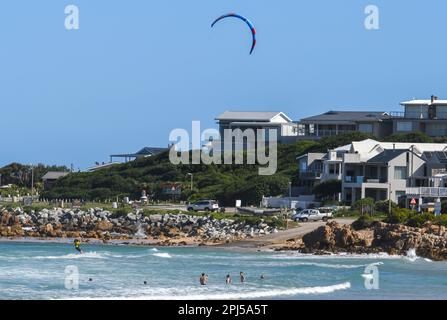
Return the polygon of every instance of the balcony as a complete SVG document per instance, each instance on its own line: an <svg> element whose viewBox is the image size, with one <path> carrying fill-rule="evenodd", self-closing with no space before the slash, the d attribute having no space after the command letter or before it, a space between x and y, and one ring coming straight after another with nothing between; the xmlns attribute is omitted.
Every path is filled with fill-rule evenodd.
<svg viewBox="0 0 447 320"><path fill-rule="evenodd" d="M351 183L360 184L367 183L384 184L388 183L387 179L385 178L366 177L362 176L345 176L345 178L344 182L347 183Z"/></svg>
<svg viewBox="0 0 447 320"><path fill-rule="evenodd" d="M303 179L316 179L320 178L322 173L317 171L318 172L307 171L305 172L301 172L299 173L299 177Z"/></svg>
<svg viewBox="0 0 447 320"><path fill-rule="evenodd" d="M405 112L397 111L391 111L393 112L389 112L390 116L393 118L404 118L405 116Z"/></svg>
<svg viewBox="0 0 447 320"><path fill-rule="evenodd" d="M447 188L429 187L421 187L417 188L406 188L406 194L407 196L426 197L438 198L439 197L447 197Z"/></svg>
<svg viewBox="0 0 447 320"><path fill-rule="evenodd" d="M354 130L318 130L318 133L316 130L312 131L306 130L302 130L298 129L298 136L303 137L324 137L335 136L341 134L350 133L356 131Z"/></svg>

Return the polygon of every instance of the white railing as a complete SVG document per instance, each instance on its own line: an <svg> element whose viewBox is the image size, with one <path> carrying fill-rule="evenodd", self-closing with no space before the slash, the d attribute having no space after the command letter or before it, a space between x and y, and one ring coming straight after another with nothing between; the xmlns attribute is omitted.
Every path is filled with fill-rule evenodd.
<svg viewBox="0 0 447 320"><path fill-rule="evenodd" d="M409 195L421 196L430 197L447 197L447 188L429 187L420 187L418 188L406 188L406 194Z"/></svg>

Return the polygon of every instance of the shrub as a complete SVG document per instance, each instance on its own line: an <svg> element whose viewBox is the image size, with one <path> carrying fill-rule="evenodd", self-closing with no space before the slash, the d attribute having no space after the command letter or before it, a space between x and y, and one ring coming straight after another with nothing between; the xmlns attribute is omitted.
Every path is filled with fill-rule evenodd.
<svg viewBox="0 0 447 320"><path fill-rule="evenodd" d="M445 214L444 214L440 216L435 218L433 222L438 225L444 226L447 227L447 215Z"/></svg>
<svg viewBox="0 0 447 320"><path fill-rule="evenodd" d="M367 215L363 215L361 216L351 224L351 227L355 230L361 230L369 228L375 221L371 216Z"/></svg>
<svg viewBox="0 0 447 320"><path fill-rule="evenodd" d="M372 214L373 212L375 202L373 198L363 198L365 199L360 199L355 202L353 206L353 208L359 211L363 214L367 213Z"/></svg>
<svg viewBox="0 0 447 320"><path fill-rule="evenodd" d="M117 209L115 209L112 214L112 218L116 219L117 218L127 216L128 212L129 213L127 209L121 208Z"/></svg>
<svg viewBox="0 0 447 320"><path fill-rule="evenodd" d="M388 213L389 209L389 202L388 200L385 200L381 201L377 201L374 206L374 210L380 212L384 213ZM392 202L391 203L391 209L394 210L398 208L398 206L396 203Z"/></svg>
<svg viewBox="0 0 447 320"><path fill-rule="evenodd" d="M427 221L433 221L435 220L435 216L433 214L427 213L421 214L415 213L417 214L411 214L406 222L406 225L413 227L417 227L419 228L423 226Z"/></svg>
<svg viewBox="0 0 447 320"><path fill-rule="evenodd" d="M411 210L399 208L393 208L391 214L392 215L388 215L384 222L394 224L404 224L413 213Z"/></svg>

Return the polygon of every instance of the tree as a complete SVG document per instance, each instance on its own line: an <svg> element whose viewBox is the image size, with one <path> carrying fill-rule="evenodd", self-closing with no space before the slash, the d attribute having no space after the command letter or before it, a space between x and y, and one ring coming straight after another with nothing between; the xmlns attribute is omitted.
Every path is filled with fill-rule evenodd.
<svg viewBox="0 0 447 320"><path fill-rule="evenodd" d="M432 143L433 141L434 140L424 133L420 132L412 132L410 133L399 133L391 135L385 138L384 141L393 142L422 143Z"/></svg>

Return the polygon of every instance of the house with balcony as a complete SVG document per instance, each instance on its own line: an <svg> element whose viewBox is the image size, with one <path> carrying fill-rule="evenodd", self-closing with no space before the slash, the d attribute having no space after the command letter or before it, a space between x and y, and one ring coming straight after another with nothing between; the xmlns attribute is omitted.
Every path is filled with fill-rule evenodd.
<svg viewBox="0 0 447 320"><path fill-rule="evenodd" d="M347 145L329 151L326 153L310 153L297 157L299 172L298 174L299 178L299 186L302 192L307 194L311 194L314 187L319 183L330 180L342 180L342 164L343 154L349 151L351 145Z"/></svg>
<svg viewBox="0 0 447 320"><path fill-rule="evenodd" d="M431 137L438 137L447 136L447 100L439 100L437 96L433 96L428 100L418 100L418 99L402 102L400 103L404 108L404 112L400 113L396 112L392 113L393 132L395 133L422 132Z"/></svg>
<svg viewBox="0 0 447 320"><path fill-rule="evenodd" d="M391 116L385 112L361 111L328 111L328 112L318 115L302 119L298 123L298 139L315 139L347 133L359 131L360 132L371 134L377 137L384 137L392 134L392 127Z"/></svg>
<svg viewBox="0 0 447 320"><path fill-rule="evenodd" d="M370 197L377 201L390 199L395 203L405 200L407 205L412 198L418 199L419 203L427 202L439 197L447 197L447 144L427 143L413 143L381 142L371 139L366 139L329 151L325 154L309 153L298 158L300 183L310 189L322 181L336 179L342 181L342 191L340 199L347 204L351 204L360 199Z"/></svg>
<svg viewBox="0 0 447 320"><path fill-rule="evenodd" d="M288 143L295 142L297 137L297 124L292 121L285 113L277 111L255 112L251 111L247 112L243 111L225 111L215 119L219 127L219 131L221 139L221 147L223 148L225 134L225 130L231 129L234 136L233 137L233 147L238 144L245 149L247 145L247 142L240 143L240 141L248 141L250 136L244 132L248 129L252 129L255 135L250 139L250 143L254 143L256 145L258 137L258 131L265 141L269 141L269 132L272 130L276 131L277 141L281 143Z"/></svg>
<svg viewBox="0 0 447 320"><path fill-rule="evenodd" d="M441 100L435 96L431 96L431 98L426 100L415 99L399 103L405 109L402 111L393 111L389 112L381 111L329 111L322 114L304 118L297 122L297 126L298 140L318 139L329 136L352 132L356 131L371 134L379 138L383 138L396 133L422 132L431 137L442 137L447 136L447 100Z"/></svg>

